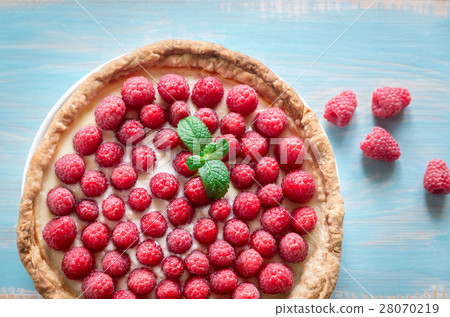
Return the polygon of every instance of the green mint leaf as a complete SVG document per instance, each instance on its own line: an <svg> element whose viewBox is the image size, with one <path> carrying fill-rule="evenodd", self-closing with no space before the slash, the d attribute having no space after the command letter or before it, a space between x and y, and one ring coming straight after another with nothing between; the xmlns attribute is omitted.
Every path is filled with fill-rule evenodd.
<svg viewBox="0 0 450 317"><path fill-rule="evenodd" d="M194 171L198 169L202 166L203 166L206 161L206 160L201 157L197 155L194 155L187 158L186 163L189 170Z"/></svg>
<svg viewBox="0 0 450 317"><path fill-rule="evenodd" d="M229 186L230 181L228 169L222 161L218 160L212 160L206 161L203 166L199 168L199 173L206 192L207 196L212 199L220 199L227 193Z"/></svg>
<svg viewBox="0 0 450 317"><path fill-rule="evenodd" d="M193 116L189 116L181 120L180 120L177 126L177 131L179 136L188 149L195 155L199 155L203 149L206 145L212 142L212 137L206 125L199 119Z"/></svg>
<svg viewBox="0 0 450 317"><path fill-rule="evenodd" d="M220 139L215 143L211 143L205 146L202 153L201 157L207 160L221 160L229 151L229 144L227 140L225 139Z"/></svg>

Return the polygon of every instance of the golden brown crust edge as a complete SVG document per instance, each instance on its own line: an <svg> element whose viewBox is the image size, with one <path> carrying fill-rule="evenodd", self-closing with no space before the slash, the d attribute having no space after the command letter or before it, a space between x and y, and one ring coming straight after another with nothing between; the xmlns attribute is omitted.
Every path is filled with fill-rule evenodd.
<svg viewBox="0 0 450 317"><path fill-rule="evenodd" d="M316 115L304 105L297 93L260 62L245 55L226 49L222 46L206 42L183 40L167 40L148 45L109 63L93 74L73 93L56 114L35 152L30 163L20 206L17 230L17 244L20 257L26 269L34 281L37 291L45 298L72 298L77 296L65 290L58 275L46 262L35 236L33 206L42 184L44 172L51 162L61 136L75 118L80 110L109 82L144 68L167 66L185 68L199 68L253 86L264 99L285 110L290 117L295 119L303 129L306 137L313 140L323 159L318 166L323 177L326 197L326 206L325 217L328 227L329 241L322 246L326 252L326 275L324 283L318 288L305 289L292 293L290 297L327 298L333 293L339 272L342 243L342 225L344 214L343 200L340 194L338 178L336 170L334 155L328 139L320 126Z"/></svg>

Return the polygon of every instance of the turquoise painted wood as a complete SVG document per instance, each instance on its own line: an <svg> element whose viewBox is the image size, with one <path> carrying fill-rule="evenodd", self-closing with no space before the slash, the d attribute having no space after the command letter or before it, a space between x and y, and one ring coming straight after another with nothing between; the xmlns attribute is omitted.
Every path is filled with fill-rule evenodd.
<svg viewBox="0 0 450 317"><path fill-rule="evenodd" d="M379 1L371 7L310 67L313 62L373 1L234 1L220 2L177 1L163 2L132 1L112 5L107 2L79 1L120 44L122 48L74 1L0 1L0 293L28 296L36 295L32 282L20 263L15 246L15 228L20 197L22 171L32 139L49 109L68 88L88 71L112 58L155 41L170 38L196 39L215 42L259 59L294 87L305 98L321 119L336 154L346 208L341 274L333 297L394 296L430 296L447 297L450 289L450 233L450 197L432 197L424 192L421 182L427 162L436 156L450 162L450 89L450 3L446 1ZM400 142L402 158L393 165L364 159L359 149L359 143L375 124L385 128ZM391 119L377 120L371 114L371 92L379 86L400 86L409 88L413 99L410 106L401 114ZM324 105L328 99L344 89L352 89L358 96L358 108L350 125L344 129L335 127L322 120Z"/></svg>

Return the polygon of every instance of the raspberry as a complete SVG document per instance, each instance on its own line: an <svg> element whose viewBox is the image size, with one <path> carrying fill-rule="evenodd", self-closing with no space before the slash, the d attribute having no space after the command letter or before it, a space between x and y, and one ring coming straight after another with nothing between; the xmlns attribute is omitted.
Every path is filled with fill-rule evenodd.
<svg viewBox="0 0 450 317"><path fill-rule="evenodd" d="M85 165L82 158L77 154L66 154L57 160L54 165L55 173L58 178L65 184L73 184L79 181L83 175L85 171Z"/></svg>
<svg viewBox="0 0 450 317"><path fill-rule="evenodd" d="M207 196L202 182L200 177L196 177L191 179L187 182L185 184L184 190L186 198L194 205L197 206L203 206L209 204L210 200Z"/></svg>
<svg viewBox="0 0 450 317"><path fill-rule="evenodd" d="M281 258L288 262L296 263L301 262L307 257L308 251L308 245L305 239L296 233L290 232L284 236L281 240L279 244L279 251Z"/></svg>
<svg viewBox="0 0 450 317"><path fill-rule="evenodd" d="M409 105L411 98L409 91L407 89L403 88L384 87L376 89L373 93L372 104L372 110L374 115L382 118L386 118L394 116Z"/></svg>
<svg viewBox="0 0 450 317"><path fill-rule="evenodd" d="M156 148L160 150L166 150L173 149L180 144L180 139L177 133L173 130L169 128L166 128L159 130L156 134L153 140L153 143Z"/></svg>
<svg viewBox="0 0 450 317"><path fill-rule="evenodd" d="M253 184L255 175L255 172L253 168L248 165L244 164L237 164L231 169L230 174L230 179L234 186L238 189L245 189L249 187Z"/></svg>
<svg viewBox="0 0 450 317"><path fill-rule="evenodd" d="M258 190L257 195L260 200L262 206L267 207L271 207L279 205L282 202L283 198L283 193L281 187L275 184L268 184Z"/></svg>
<svg viewBox="0 0 450 317"><path fill-rule="evenodd" d="M129 255L126 253L122 253L118 251L109 251L104 255L102 262L102 267L105 273L113 277L121 277L125 275L129 270L131 266L131 261Z"/></svg>
<svg viewBox="0 0 450 317"><path fill-rule="evenodd" d="M208 254L211 264L215 265L219 267L228 267L232 265L235 260L236 256L234 248L227 242L223 240L218 239L214 243L210 245L208 250Z"/></svg>
<svg viewBox="0 0 450 317"><path fill-rule="evenodd" d="M193 102L197 107L201 108L205 107L212 108L216 107L223 97L224 91L222 83L218 79L214 77L205 77L196 82L196 84L194 85L191 98Z"/></svg>
<svg viewBox="0 0 450 317"><path fill-rule="evenodd" d="M121 92L122 98L127 105L132 108L140 108L145 105L150 104L154 101L155 97L155 91L151 82L147 78L140 76L132 77L126 80L121 88Z"/></svg>
<svg viewBox="0 0 450 317"><path fill-rule="evenodd" d="M274 262L266 265L260 272L258 276L258 281L260 288L263 293L270 294L281 294L285 293L291 289L294 281L294 275L292 269L284 264L276 262Z"/></svg>
<svg viewBox="0 0 450 317"><path fill-rule="evenodd" d="M57 187L50 190L47 195L47 205L52 213L57 216L63 216L67 215L72 212L75 207L75 199L72 193L68 189L61 187Z"/></svg>
<svg viewBox="0 0 450 317"><path fill-rule="evenodd" d="M255 120L254 124L255 130L264 136L269 138L278 137L282 133L285 128L287 124L287 119L286 115L282 109L278 108L270 108L266 110L258 113Z"/></svg>
<svg viewBox="0 0 450 317"><path fill-rule="evenodd" d="M119 220L124 216L125 212L125 205L122 199L115 195L109 195L102 203L102 210L103 214L107 219L112 220Z"/></svg>
<svg viewBox="0 0 450 317"><path fill-rule="evenodd" d="M285 232L289 228L290 222L290 218L289 214L285 208L280 206L276 207L273 207L264 212L260 219L260 222L263 228L270 233L276 235Z"/></svg>
<svg viewBox="0 0 450 317"><path fill-rule="evenodd" d="M63 216L52 220L46 224L42 232L43 238L50 248L63 251L67 250L71 245L76 237L77 231L76 225L73 219L67 216Z"/></svg>
<svg viewBox="0 0 450 317"><path fill-rule="evenodd" d="M125 165L121 165L121 166L115 168L112 173L110 179L113 186L118 189L123 190L129 189L134 186L137 180L137 174L133 167Z"/></svg>
<svg viewBox="0 0 450 317"><path fill-rule="evenodd" d="M246 223L240 220L236 219L229 219L225 224L223 229L223 233L224 239L232 245L237 246L242 246L247 244L250 234L249 228Z"/></svg>
<svg viewBox="0 0 450 317"><path fill-rule="evenodd" d="M258 197L254 194L249 192L241 192L235 199L233 203L233 211L236 217L240 219L247 220L251 220L255 218L259 215L260 207L260 201Z"/></svg>
<svg viewBox="0 0 450 317"><path fill-rule="evenodd" d="M401 152L398 144L395 140L387 131L380 127L374 127L372 132L367 135L365 140L360 143L360 147L366 157L377 160L388 162L393 162L400 158Z"/></svg>
<svg viewBox="0 0 450 317"><path fill-rule="evenodd" d="M100 131L97 127L92 126L88 126L78 131L73 138L73 146L76 152L81 155L89 155L94 153L102 141L102 135Z"/></svg>
<svg viewBox="0 0 450 317"><path fill-rule="evenodd" d="M201 120L207 127L210 133L213 134L217 129L219 125L219 121L218 116L216 112L210 108L200 108L195 114L194 116Z"/></svg>
<svg viewBox="0 0 450 317"><path fill-rule="evenodd" d="M238 155L239 147L239 142L234 135L230 134L224 134L226 135L218 136L214 141L216 142L221 139L225 139L228 141L229 145L229 151L222 160L225 161L235 162Z"/></svg>
<svg viewBox="0 0 450 317"><path fill-rule="evenodd" d="M187 200L184 198L178 198L173 200L168 204L167 211L167 215L171 223L175 226L185 225L191 221L194 214L194 210Z"/></svg>
<svg viewBox="0 0 450 317"><path fill-rule="evenodd" d="M139 171L145 171L143 172L151 171L156 164L156 156L153 150L150 148L144 145L137 147L133 149L132 154L132 164L135 169Z"/></svg>
<svg viewBox="0 0 450 317"><path fill-rule="evenodd" d="M81 180L81 189L84 194L88 197L97 197L103 194L106 190L108 186L108 182L103 172L92 170L94 171L89 171L84 174Z"/></svg>
<svg viewBox="0 0 450 317"><path fill-rule="evenodd" d="M150 105L145 105L141 110L139 116L140 121L141 121L144 126L152 129L156 129L161 127L166 121L166 114L163 108L158 105L154 104L148 104Z"/></svg>
<svg viewBox="0 0 450 317"><path fill-rule="evenodd" d="M84 246L94 252L100 251L104 249L107 245L109 241L110 237L110 233L108 229L105 224L98 222L94 222L86 227L83 231L81 237Z"/></svg>
<svg viewBox="0 0 450 317"><path fill-rule="evenodd" d="M113 299L137 299L137 296L135 294L128 290L122 290L115 292L112 298Z"/></svg>
<svg viewBox="0 0 450 317"><path fill-rule="evenodd" d="M144 128L141 122L133 119L130 119L125 121L119 128L116 134L117 139L124 145L131 145L129 144L135 145L141 141L145 137L145 133Z"/></svg>
<svg viewBox="0 0 450 317"><path fill-rule="evenodd" d="M138 247L136 253L136 257L138 261L144 265L151 266L155 266L159 264L162 260L164 255L161 247L158 242L149 239L141 243Z"/></svg>
<svg viewBox="0 0 450 317"><path fill-rule="evenodd" d="M174 170L183 176L188 177L192 176L195 172L196 171L192 171L187 167L186 160L193 154L188 151L180 151L175 157L172 163Z"/></svg>
<svg viewBox="0 0 450 317"><path fill-rule="evenodd" d="M152 199L149 193L143 188L136 188L132 190L128 196L128 203L133 210L141 212L148 208L151 205Z"/></svg>
<svg viewBox="0 0 450 317"><path fill-rule="evenodd" d="M190 111L188 107L185 102L181 101L176 101L169 107L168 112L168 120L170 124L174 127L178 127L177 126L180 120L189 116L190 115Z"/></svg>
<svg viewBox="0 0 450 317"><path fill-rule="evenodd" d="M306 207L300 207L293 210L291 214L291 226L293 230L302 235L306 234L314 229L315 225L317 221L317 217L315 212L313 208L305 206Z"/></svg>
<svg viewBox="0 0 450 317"><path fill-rule="evenodd" d="M114 283L112 278L108 275L104 273L98 271L94 271L83 279L81 286L83 296L87 299L107 299L112 298L115 291Z"/></svg>
<svg viewBox="0 0 450 317"><path fill-rule="evenodd" d="M236 287L238 283L238 279L236 273L229 269L221 269L211 274L210 279L211 287L214 292L221 294L228 294L233 292Z"/></svg>
<svg viewBox="0 0 450 317"><path fill-rule="evenodd" d="M122 160L124 152L123 148L118 144L114 142L105 142L99 146L97 150L95 159L98 164L102 167L110 167L118 165Z"/></svg>
<svg viewBox="0 0 450 317"><path fill-rule="evenodd" d="M314 195L315 191L315 183L313 178L306 172L302 170L298 170L289 173L283 178L281 186L284 194L287 198L295 202L304 203L308 202Z"/></svg>
<svg viewBox="0 0 450 317"><path fill-rule="evenodd" d="M184 264L182 259L176 256L170 255L172 256L167 257L162 261L161 268L163 272L167 278L178 278L183 274L184 270Z"/></svg>
<svg viewBox="0 0 450 317"><path fill-rule="evenodd" d="M184 296L188 299L206 299L209 297L210 291L210 287L208 281L204 278L196 276L195 276L188 279L185 284L183 292Z"/></svg>
<svg viewBox="0 0 450 317"><path fill-rule="evenodd" d="M259 160L255 166L255 178L259 185L265 185L270 183L274 183L277 181L279 173L279 165L275 158L269 157L264 157L260 160Z"/></svg>
<svg viewBox="0 0 450 317"><path fill-rule="evenodd" d="M209 259L208 258L203 252L199 251L192 251L185 259L185 265L187 270L192 274L202 276L208 274L210 269Z"/></svg>
<svg viewBox="0 0 450 317"><path fill-rule="evenodd" d="M229 216L231 209L230 205L227 200L223 199L221 199L213 202L210 207L208 213L211 218L215 221L223 221Z"/></svg>
<svg viewBox="0 0 450 317"><path fill-rule="evenodd" d="M156 298L159 299L180 299L181 297L181 288L179 282L174 280L169 279L165 279L160 282L156 289Z"/></svg>
<svg viewBox="0 0 450 317"><path fill-rule="evenodd" d="M167 245L169 251L177 254L181 254L189 250L192 245L192 239L191 235L187 230L183 229L174 229L167 237L166 239Z"/></svg>
<svg viewBox="0 0 450 317"><path fill-rule="evenodd" d="M240 137L244 134L246 127L245 120L243 116L239 113L231 112L223 117L220 122L220 130L222 134L231 134L235 136L236 137Z"/></svg>
<svg viewBox="0 0 450 317"><path fill-rule="evenodd" d="M169 200L175 196L178 191L179 187L179 183L177 179L172 174L164 173L159 173L152 177L150 184L150 188L152 193L157 197L161 199Z"/></svg>
<svg viewBox="0 0 450 317"><path fill-rule="evenodd" d="M195 225L193 231L195 239L200 243L206 245L208 245L216 240L218 232L218 228L216 224L212 219L208 218L200 218Z"/></svg>
<svg viewBox="0 0 450 317"><path fill-rule="evenodd" d="M125 116L126 112L126 107L124 101L120 98L116 96L108 96L101 101L95 110L95 120L99 128L105 130L115 130L119 125Z"/></svg>
<svg viewBox="0 0 450 317"><path fill-rule="evenodd" d="M245 85L241 84L233 87L229 92L227 96L226 102L228 107L230 111L239 113L243 115L247 115L253 112L257 107L259 100L256 92L252 87Z"/></svg>
<svg viewBox="0 0 450 317"><path fill-rule="evenodd" d="M293 137L288 137L282 139L280 143L275 147L275 155L280 164L281 168L286 171L290 171L301 167L304 160L305 154L305 148L303 143L301 139Z"/></svg>
<svg viewBox="0 0 450 317"><path fill-rule="evenodd" d="M112 240L115 246L120 249L124 250L136 246L139 242L139 231L136 225L130 221L120 222L122 223L117 224L113 231L112 236Z"/></svg>
<svg viewBox="0 0 450 317"><path fill-rule="evenodd" d="M154 273L150 270L146 268L139 268L132 271L129 276L127 284L130 291L139 296L143 296L148 294L155 288L156 284L156 277Z"/></svg>
<svg viewBox="0 0 450 317"><path fill-rule="evenodd" d="M253 248L262 256L266 258L270 258L274 256L276 252L277 248L276 241L274 237L268 232L264 230L257 230L251 235L250 239L250 243Z"/></svg>
<svg viewBox="0 0 450 317"><path fill-rule="evenodd" d="M99 210L98 206L96 202L91 200L83 200L78 202L76 206L75 211L79 219L90 222L90 221L94 221L97 218L99 214Z"/></svg>
<svg viewBox="0 0 450 317"><path fill-rule="evenodd" d="M61 268L63 272L68 279L80 279L86 276L93 270L95 263L94 257L92 255L89 250L83 247L77 247L68 251L63 257L62 261Z"/></svg>
<svg viewBox="0 0 450 317"><path fill-rule="evenodd" d="M185 101L188 99L190 93L190 89L188 84L184 77L180 75L176 74L167 74L162 77L158 83L157 90L158 88L158 92L163 100L169 103L171 103L178 100Z"/></svg>
<svg viewBox="0 0 450 317"><path fill-rule="evenodd" d="M160 212L156 211L151 211L145 215L141 218L141 222L140 224L142 233L148 236L156 238L162 237L165 233L168 227L167 223L165 219Z"/></svg>
<svg viewBox="0 0 450 317"><path fill-rule="evenodd" d="M242 137L239 146L239 151L240 155L244 158L244 161L248 160L252 162L258 161L267 154L269 147L267 139L262 136L258 133L254 131L250 131L245 133Z"/></svg>
<svg viewBox="0 0 450 317"><path fill-rule="evenodd" d="M256 276L258 272L261 268L263 263L263 258L258 252L253 249L246 249L241 252L238 256L236 262L236 270L239 275L245 278L249 277Z"/></svg>
<svg viewBox="0 0 450 317"><path fill-rule="evenodd" d="M426 171L424 175L423 184L426 191L431 194L445 194L445 195L450 193L450 173L449 169L447 165L444 160L438 159L433 159L428 163Z"/></svg>
<svg viewBox="0 0 450 317"><path fill-rule="evenodd" d="M232 295L233 300L234 299L259 299L260 295L259 291L256 286L251 283L246 282L238 285L234 291Z"/></svg>
<svg viewBox="0 0 450 317"><path fill-rule="evenodd" d="M340 93L328 101L325 108L324 118L330 122L340 127L343 127L347 125L351 119L356 109L357 105L356 95L352 91L348 90Z"/></svg>

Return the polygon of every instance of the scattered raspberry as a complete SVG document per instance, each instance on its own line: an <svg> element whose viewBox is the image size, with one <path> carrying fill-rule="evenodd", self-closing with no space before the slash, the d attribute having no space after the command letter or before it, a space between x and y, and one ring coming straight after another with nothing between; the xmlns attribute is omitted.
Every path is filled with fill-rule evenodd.
<svg viewBox="0 0 450 317"><path fill-rule="evenodd" d="M88 197L97 197L103 194L106 190L108 186L108 182L103 172L92 170L94 171L89 171L84 174L81 180L81 189L84 194Z"/></svg>
<svg viewBox="0 0 450 317"><path fill-rule="evenodd" d="M377 160L388 162L393 162L400 158L401 152L398 144L395 140L387 131L380 127L374 127L372 132L367 135L365 140L360 143L360 147L366 157Z"/></svg>
<svg viewBox="0 0 450 317"><path fill-rule="evenodd" d="M233 203L233 211L236 217L240 219L247 220L251 220L255 218L259 215L260 209L260 201L258 197L254 194L249 192L242 192L236 197Z"/></svg>
<svg viewBox="0 0 450 317"><path fill-rule="evenodd" d="M290 171L301 167L304 160L305 154L305 148L303 142L299 138L293 137L288 137L282 139L280 143L275 147L275 155L280 164L281 168L286 171Z"/></svg>
<svg viewBox="0 0 450 317"><path fill-rule="evenodd" d="M125 116L126 112L126 107L124 101L120 98L116 96L108 96L101 101L95 110L95 120L99 128L105 130L115 130L119 125L122 121Z"/></svg>
<svg viewBox="0 0 450 317"><path fill-rule="evenodd" d="M152 171L153 168L156 164L156 156L153 150L147 146L143 145L137 147L133 149L132 154L132 164L135 169L139 171Z"/></svg>
<svg viewBox="0 0 450 317"><path fill-rule="evenodd" d="M285 232L289 228L290 222L290 218L289 214L285 208L280 206L276 207L273 207L264 212L260 220L261 224L265 230L274 235L279 234Z"/></svg>
<svg viewBox="0 0 450 317"><path fill-rule="evenodd" d="M63 216L67 215L72 212L75 207L75 199L73 195L67 188L61 187L57 187L50 190L47 195L47 205L52 213L57 216Z"/></svg>
<svg viewBox="0 0 450 317"><path fill-rule="evenodd" d="M239 113L231 112L223 117L220 122L220 129L221 133L225 135L227 134L231 134L238 138L239 137L240 137L244 134L246 127L245 120L243 116Z"/></svg>
<svg viewBox="0 0 450 317"><path fill-rule="evenodd" d="M185 259L185 265L187 270L192 274L196 275L203 276L209 273L210 267L209 259L208 258L203 252L199 251L192 251Z"/></svg>
<svg viewBox="0 0 450 317"><path fill-rule="evenodd" d="M139 117L140 120L144 126L152 129L156 129L161 127L166 121L166 114L163 108L158 105L154 104L148 104L143 107L140 112Z"/></svg>
<svg viewBox="0 0 450 317"><path fill-rule="evenodd" d="M234 299L259 299L260 295L259 291L256 286L251 283L246 282L238 285L234 291L232 295L233 300Z"/></svg>
<svg viewBox="0 0 450 317"><path fill-rule="evenodd" d="M352 117L356 109L357 105L356 95L352 91L348 90L340 93L328 101L325 108L324 118L330 122L340 127L343 127L347 125Z"/></svg>
<svg viewBox="0 0 450 317"><path fill-rule="evenodd" d="M285 293L290 290L292 286L294 281L294 277L292 269L286 265L278 262L274 262L266 265L260 272L258 276L258 281L260 288L263 293L270 294L281 294Z"/></svg>
<svg viewBox="0 0 450 317"><path fill-rule="evenodd" d="M145 105L150 104L154 101L155 97L155 91L152 84L150 80L142 76L137 76L129 78L125 81L121 89L121 93L123 101L131 108L140 108Z"/></svg>
<svg viewBox="0 0 450 317"><path fill-rule="evenodd" d="M113 299L137 299L137 296L135 294L128 290L122 290L115 292L112 298Z"/></svg>
<svg viewBox="0 0 450 317"><path fill-rule="evenodd" d="M87 126L77 132L73 138L73 146L76 152L81 155L89 155L94 153L102 141L102 135L100 131L97 127L91 126Z"/></svg>
<svg viewBox="0 0 450 317"><path fill-rule="evenodd" d="M233 112L239 113L243 115L247 115L253 112L257 107L259 100L256 92L252 87L245 85L241 84L235 86L229 91L226 102L229 109Z"/></svg>
<svg viewBox="0 0 450 317"><path fill-rule="evenodd" d="M123 154L124 156L124 151L122 147L118 144L114 142L105 142L99 146L97 150L95 159L98 164L102 167L110 167L115 166L122 162Z"/></svg>
<svg viewBox="0 0 450 317"><path fill-rule="evenodd" d="M122 253L118 251L108 251L105 255L102 261L102 267L105 273L113 277L120 277L125 275L129 270L131 266L131 261L129 255L126 253Z"/></svg>
<svg viewBox="0 0 450 317"><path fill-rule="evenodd" d="M282 259L288 262L296 263L301 262L307 257L308 251L308 245L305 239L298 234L293 232L290 232L284 236L281 240L279 244L279 253Z"/></svg>
<svg viewBox="0 0 450 317"><path fill-rule="evenodd" d="M94 222L86 227L83 231L81 237L84 246L94 252L100 251L104 249L107 245L109 241L110 237L110 233L108 229L105 224L98 222Z"/></svg>
<svg viewBox="0 0 450 317"><path fill-rule="evenodd" d="M223 240L218 239L214 243L210 245L208 250L208 254L211 264L215 265L219 267L228 267L232 265L236 258L236 254L234 248L227 242Z"/></svg>
<svg viewBox="0 0 450 317"><path fill-rule="evenodd" d="M150 188L152 193L157 197L161 199L169 200L175 196L178 191L179 187L179 183L175 176L171 174L165 173L159 173L152 177L150 184Z"/></svg>
<svg viewBox="0 0 450 317"><path fill-rule="evenodd" d="M131 119L125 121L119 128L116 134L117 139L124 145L135 145L141 141L142 141L145 135L144 127L140 121Z"/></svg>
<svg viewBox="0 0 450 317"><path fill-rule="evenodd" d="M208 245L216 240L218 232L218 228L216 224L212 219L208 218L200 218L195 225L193 231L195 239L200 243L206 245Z"/></svg>
<svg viewBox="0 0 450 317"><path fill-rule="evenodd" d="M148 294L155 288L156 284L156 277L154 273L150 270L146 268L139 268L132 271L129 276L127 284L130 291L139 296L143 296Z"/></svg>
<svg viewBox="0 0 450 317"><path fill-rule="evenodd" d="M270 108L266 110L257 114L254 124L256 132L257 131L264 136L269 138L278 137L282 133L285 128L287 123L287 119L286 115L282 109L278 108Z"/></svg>
<svg viewBox="0 0 450 317"><path fill-rule="evenodd" d="M98 271L94 271L84 278L81 284L81 289L83 296L87 299L107 299L112 298L115 291L114 283L112 278L108 275L104 273Z"/></svg>
<svg viewBox="0 0 450 317"><path fill-rule="evenodd" d="M189 250L192 245L192 239L191 235L187 230L183 229L174 229L167 237L166 239L167 245L169 251L177 254L181 254Z"/></svg>
<svg viewBox="0 0 450 317"><path fill-rule="evenodd" d="M149 207L150 207L152 200L151 195L143 188L136 188L132 190L128 196L128 203L129 205L133 210L141 212L145 210Z"/></svg>
<svg viewBox="0 0 450 317"><path fill-rule="evenodd" d="M156 134L153 140L153 143L156 148L160 150L166 150L173 149L181 143L180 139L177 133L173 130L169 128L166 128L159 130Z"/></svg>
<svg viewBox="0 0 450 317"><path fill-rule="evenodd" d="M268 184L258 190L257 195L260 200L262 206L265 207L271 207L275 206L280 205L283 199L283 193L281 187L275 184Z"/></svg>
<svg viewBox="0 0 450 317"><path fill-rule="evenodd" d="M184 270L184 264L182 259L176 256L171 255L165 258L162 263L161 266L163 272L167 278L178 278L183 274Z"/></svg>
<svg viewBox="0 0 450 317"><path fill-rule="evenodd" d="M188 84L184 77L180 75L176 74L167 74L162 77L159 82L157 88L160 95L163 100L169 103L171 103L178 100L185 101L188 99L190 93L190 89Z"/></svg>
<svg viewBox="0 0 450 317"><path fill-rule="evenodd" d="M67 216L63 216L52 220L46 224L42 232L43 238L50 248L63 251L67 250L71 245L76 237L77 231L76 225L73 219Z"/></svg>
<svg viewBox="0 0 450 317"><path fill-rule="evenodd" d="M120 222L122 223L117 224L113 231L112 236L112 240L115 246L120 249L124 250L136 246L139 242L139 231L136 225L130 221Z"/></svg>
<svg viewBox="0 0 450 317"><path fill-rule="evenodd" d="M210 291L210 287L208 281L204 278L196 276L188 279L185 284L183 293L186 298L189 299L206 299L209 297Z"/></svg>
<svg viewBox="0 0 450 317"><path fill-rule="evenodd" d="M102 211L104 216L108 219L113 221L122 219L125 213L125 205L122 199L119 197L115 195L109 195L102 203Z"/></svg>
<svg viewBox="0 0 450 317"><path fill-rule="evenodd" d="M450 173L449 169L447 165L444 160L438 159L433 159L428 163L426 171L424 175L423 184L426 191L431 194L445 194L445 195L450 193Z"/></svg>
<svg viewBox="0 0 450 317"><path fill-rule="evenodd" d="M289 173L283 178L281 186L284 194L287 198L295 202L304 203L308 202L314 195L315 191L315 183L313 178L306 172L302 170L298 170Z"/></svg>
<svg viewBox="0 0 450 317"><path fill-rule="evenodd" d="M224 92L222 83L218 79L214 77L205 77L196 82L193 89L191 98L193 102L197 107L201 108L205 107L212 108L216 107L221 100L223 96Z"/></svg>
<svg viewBox="0 0 450 317"><path fill-rule="evenodd" d="M254 162L258 161L267 154L269 147L267 139L262 136L258 133L254 131L250 131L245 133L242 137L239 146L239 151L240 155L244 158L244 161L248 160Z"/></svg>
<svg viewBox="0 0 450 317"><path fill-rule="evenodd" d="M210 200L207 196L202 182L200 177L196 177L191 179L187 182L185 184L184 190L186 198L195 206L203 206L209 204Z"/></svg>
<svg viewBox="0 0 450 317"><path fill-rule="evenodd" d="M238 256L235 265L237 273L241 276L245 278L249 277L256 276L258 272L261 268L263 263L263 258L258 252L253 249L246 249L241 252Z"/></svg>
<svg viewBox="0 0 450 317"><path fill-rule="evenodd" d="M228 161L233 163L236 162L236 159L238 155L239 149L239 142L234 135L230 134L224 134L226 135L218 136L214 141L216 142L221 139L225 139L228 141L229 145L229 151L222 160L223 161Z"/></svg>
<svg viewBox="0 0 450 317"><path fill-rule="evenodd" d="M315 212L313 208L305 206L306 207L300 207L293 210L291 214L291 226L293 230L302 235L306 234L314 229L315 225L317 221L317 217Z"/></svg>
<svg viewBox="0 0 450 317"><path fill-rule="evenodd" d="M248 165L244 164L237 164L231 169L230 174L230 179L234 186L238 189L245 189L249 187L253 184L255 175L255 172L253 168Z"/></svg>
<svg viewBox="0 0 450 317"><path fill-rule="evenodd" d="M54 165L55 173L58 178L65 184L73 184L79 181L83 175L85 171L85 165L80 155L76 154L66 154L57 160Z"/></svg>
<svg viewBox="0 0 450 317"><path fill-rule="evenodd" d="M95 220L98 216L99 214L99 210L98 206L96 202L91 200L83 200L78 202L76 206L75 211L79 219L90 222Z"/></svg>
<svg viewBox="0 0 450 317"><path fill-rule="evenodd" d="M201 120L207 127L211 134L213 134L217 129L219 125L219 121L218 116L216 112L210 108L200 108L195 114L194 116Z"/></svg>
<svg viewBox="0 0 450 317"><path fill-rule="evenodd" d="M225 240L234 246L242 246L247 244L250 234L249 228L246 223L240 220L236 219L229 219L225 224L223 231L223 235Z"/></svg>
<svg viewBox="0 0 450 317"><path fill-rule="evenodd" d="M231 210L231 206L230 205L226 199L221 199L213 202L210 207L208 213L211 218L215 221L224 221L229 215Z"/></svg>
<svg viewBox="0 0 450 317"><path fill-rule="evenodd" d="M80 279L86 276L93 270L95 262L94 258L88 249L81 247L77 247L68 251L63 257L62 261L61 268L66 277L70 279Z"/></svg>
<svg viewBox="0 0 450 317"><path fill-rule="evenodd" d="M110 179L113 186L118 189L123 190L129 189L134 186L137 180L137 174L133 167L125 165L121 165L121 166L115 168L112 173Z"/></svg>
<svg viewBox="0 0 450 317"><path fill-rule="evenodd" d="M217 293L222 294L228 294L233 292L236 287L238 283L238 279L236 273L229 269L223 269L216 271L210 275L210 281L212 290Z"/></svg>
<svg viewBox="0 0 450 317"><path fill-rule="evenodd" d="M136 257L138 261L144 265L151 266L155 266L159 264L163 259L164 254L162 249L158 242L149 239L141 243L138 247L136 253Z"/></svg>
<svg viewBox="0 0 450 317"><path fill-rule="evenodd" d="M168 120L170 124L174 127L177 127L179 121L189 116L190 115L190 111L188 106L187 106L185 102L181 101L176 101L169 107L168 112Z"/></svg>
<svg viewBox="0 0 450 317"><path fill-rule="evenodd" d="M156 289L156 298L159 299L180 299L181 297L181 288L179 282L171 279L165 279L160 282Z"/></svg>
<svg viewBox="0 0 450 317"><path fill-rule="evenodd" d="M251 235L250 239L250 243L253 248L262 256L266 258L270 258L274 256L276 252L277 248L276 241L274 237L268 232L264 230L257 230Z"/></svg>
<svg viewBox="0 0 450 317"><path fill-rule="evenodd" d="M161 213L157 211L151 211L145 215L141 218L141 222L140 224L142 233L148 236L156 238L162 237L165 233L168 227L167 223L165 219Z"/></svg>
<svg viewBox="0 0 450 317"><path fill-rule="evenodd" d="M180 151L175 157L172 163L174 170L183 176L188 177L192 176L195 172L190 170L189 169L186 163L186 160L193 154L188 151Z"/></svg>
<svg viewBox="0 0 450 317"><path fill-rule="evenodd" d="M279 165L275 158L269 157L264 157L259 160L255 166L255 178L259 185L265 185L270 183L274 183L277 181L279 173Z"/></svg>
<svg viewBox="0 0 450 317"><path fill-rule="evenodd" d="M403 88L384 87L376 89L373 93L372 104L372 110L374 115L382 118L386 118L394 116L409 105L411 98L409 91L407 89Z"/></svg>

